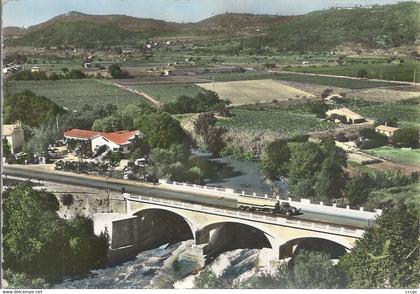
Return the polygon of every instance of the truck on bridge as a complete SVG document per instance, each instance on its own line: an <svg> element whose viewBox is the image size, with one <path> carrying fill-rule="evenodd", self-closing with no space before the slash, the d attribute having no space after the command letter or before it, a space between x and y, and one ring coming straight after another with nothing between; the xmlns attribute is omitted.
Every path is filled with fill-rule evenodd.
<svg viewBox="0 0 420 294"><path fill-rule="evenodd" d="M270 198L263 198L247 196L238 196L237 201L237 208L245 210L252 210L265 212L277 214L276 213L282 214L288 216L296 215L300 214L300 210L293 206L292 206L287 202L280 202L279 200Z"/></svg>

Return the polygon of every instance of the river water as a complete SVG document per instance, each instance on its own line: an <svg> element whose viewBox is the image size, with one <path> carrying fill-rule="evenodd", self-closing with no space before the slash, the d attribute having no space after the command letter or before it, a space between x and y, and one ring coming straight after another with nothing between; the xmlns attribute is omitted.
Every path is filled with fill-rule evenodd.
<svg viewBox="0 0 420 294"><path fill-rule="evenodd" d="M158 248L142 252L133 260L124 263L119 265L103 269L93 270L87 278L70 281L55 285L54 288L74 288L78 289L93 288L117 288L121 289L140 288L180 288L182 289L194 287L194 281L199 275L203 273L204 261L204 257L201 252L200 248L195 246L193 240L189 240L170 245L164 245ZM255 275L258 263L258 258L262 250L256 249L237 249L239 250L230 251L223 253L205 267L219 276L237 283Z"/></svg>

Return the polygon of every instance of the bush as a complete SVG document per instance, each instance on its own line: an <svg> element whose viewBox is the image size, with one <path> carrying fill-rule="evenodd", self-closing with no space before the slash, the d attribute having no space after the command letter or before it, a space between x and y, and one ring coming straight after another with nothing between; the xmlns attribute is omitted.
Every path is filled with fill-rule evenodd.
<svg viewBox="0 0 420 294"><path fill-rule="evenodd" d="M419 143L419 132L417 129L413 128L403 128L394 132L394 134L392 137L392 143L400 147L410 147L414 148L418 147Z"/></svg>

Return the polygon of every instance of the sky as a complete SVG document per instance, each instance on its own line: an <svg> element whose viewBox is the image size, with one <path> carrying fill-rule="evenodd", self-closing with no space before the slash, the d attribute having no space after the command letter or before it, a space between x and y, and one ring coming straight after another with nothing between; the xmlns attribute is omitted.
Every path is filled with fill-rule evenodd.
<svg viewBox="0 0 420 294"><path fill-rule="evenodd" d="M402 0L288 0L1 0L6 1L3 8L3 26L15 26L26 27L43 22L55 16L71 11L76 11L89 14L123 14L138 17L160 19L168 21L183 22L196 22L214 15L230 12L278 15L291 15L304 14L311 11L324 9L332 7L351 7L356 5L387 4L397 3Z"/></svg>

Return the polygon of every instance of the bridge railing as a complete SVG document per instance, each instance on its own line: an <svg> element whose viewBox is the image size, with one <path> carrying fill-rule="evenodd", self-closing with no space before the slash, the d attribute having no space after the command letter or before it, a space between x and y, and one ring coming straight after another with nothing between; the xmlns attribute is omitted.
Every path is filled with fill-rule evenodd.
<svg viewBox="0 0 420 294"><path fill-rule="evenodd" d="M356 209L349 206L341 207L335 204L330 205L321 201L319 203L315 203L309 199L294 199L292 198L284 199L277 196L256 193L248 194L244 191L239 191L227 188L220 188L204 185L205 186L198 185L165 180L159 180L159 184L170 185L174 189L195 192L204 192L228 198L237 199L238 196L266 198L275 198L281 201L286 201L290 203L290 205L295 206L303 210L307 209L307 210L338 215L343 215L353 217L360 217L366 219L374 219L383 212L382 210L376 209L372 211L368 211L363 207Z"/></svg>
<svg viewBox="0 0 420 294"><path fill-rule="evenodd" d="M138 201L160 205L166 205L177 208L186 208L192 210L210 213L227 216L234 216L246 219L267 222L273 224L293 226L293 227L309 229L321 231L329 233L338 233L358 238L362 237L364 230L339 226L331 225L294 219L287 219L287 218L270 215L257 214L250 212L238 210L232 210L190 203L147 196L136 196L124 193L124 199Z"/></svg>

